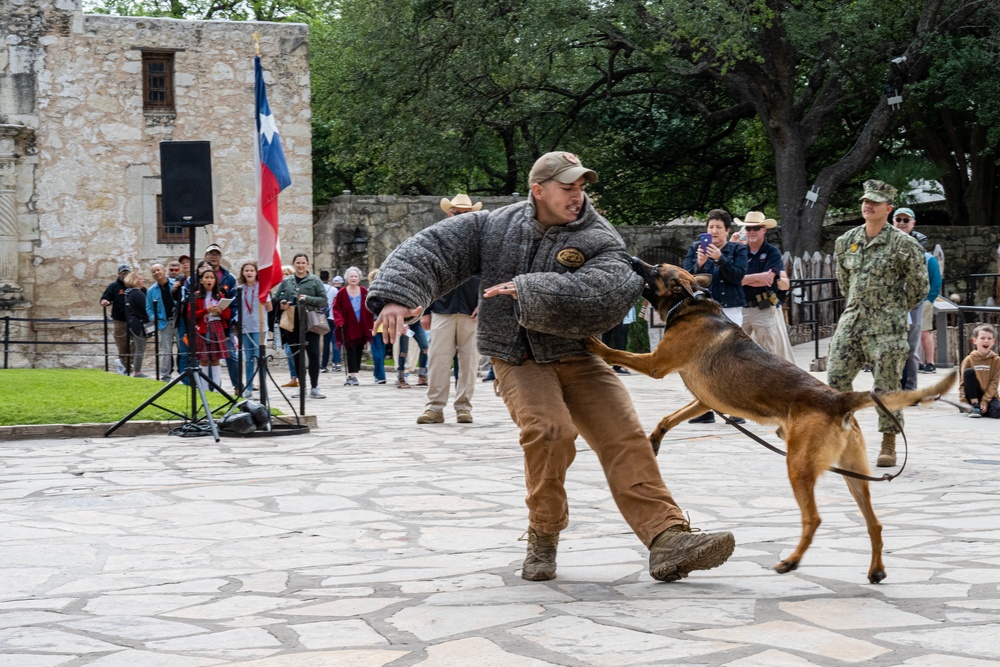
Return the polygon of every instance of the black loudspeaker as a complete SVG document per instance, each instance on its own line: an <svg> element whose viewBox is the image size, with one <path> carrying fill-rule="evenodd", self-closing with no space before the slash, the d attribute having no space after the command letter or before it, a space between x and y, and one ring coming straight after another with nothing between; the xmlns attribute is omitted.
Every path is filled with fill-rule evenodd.
<svg viewBox="0 0 1000 667"><path fill-rule="evenodd" d="M162 221L165 226L203 226L213 224L214 218L212 190L210 141L166 141L160 143L160 151L162 190Z"/></svg>

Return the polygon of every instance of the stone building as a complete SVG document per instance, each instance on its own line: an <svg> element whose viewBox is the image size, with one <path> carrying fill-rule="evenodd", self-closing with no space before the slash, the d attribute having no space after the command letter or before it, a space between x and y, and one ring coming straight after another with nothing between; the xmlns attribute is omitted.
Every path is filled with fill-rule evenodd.
<svg viewBox="0 0 1000 667"><path fill-rule="evenodd" d="M0 27L0 317L88 319L102 316L98 298L122 261L143 270L188 252L187 229L161 224L159 142L174 140L210 140L215 224L197 231L198 254L210 242L220 243L229 266L257 257L254 170L253 32L258 32L270 104L280 131L293 183L281 196L281 240L284 254L312 250L311 134L308 29L303 25L84 15L80 0L5 0ZM79 339L84 328L66 334L66 324L27 323L12 337L38 340ZM55 363L53 347L27 348L18 365L98 366L104 360L64 358Z"/></svg>

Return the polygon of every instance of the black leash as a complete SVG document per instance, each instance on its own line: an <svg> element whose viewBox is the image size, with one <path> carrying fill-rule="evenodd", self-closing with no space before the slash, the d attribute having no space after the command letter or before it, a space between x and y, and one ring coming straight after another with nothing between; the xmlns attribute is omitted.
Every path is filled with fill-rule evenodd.
<svg viewBox="0 0 1000 667"><path fill-rule="evenodd" d="M896 417L888 410L875 392L873 387L870 394L878 409L888 416L894 425L898 428L904 444L904 460L899 470L894 474L885 473L880 477L876 477L865 475L852 471L831 466L828 470L843 476L868 481L891 481L902 473L906 465L908 454L908 445L904 430ZM788 453L772 445L734 421L719 411L714 411L728 424L734 427L748 437L774 452L786 457Z"/></svg>

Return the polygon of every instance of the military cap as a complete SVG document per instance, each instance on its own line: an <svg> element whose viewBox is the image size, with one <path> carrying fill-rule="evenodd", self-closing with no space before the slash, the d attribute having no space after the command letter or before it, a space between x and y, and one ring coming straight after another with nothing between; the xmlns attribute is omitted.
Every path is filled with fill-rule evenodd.
<svg viewBox="0 0 1000 667"><path fill-rule="evenodd" d="M863 194L861 200L869 200L875 202L892 202L897 191L895 187L879 180L869 179L863 183Z"/></svg>

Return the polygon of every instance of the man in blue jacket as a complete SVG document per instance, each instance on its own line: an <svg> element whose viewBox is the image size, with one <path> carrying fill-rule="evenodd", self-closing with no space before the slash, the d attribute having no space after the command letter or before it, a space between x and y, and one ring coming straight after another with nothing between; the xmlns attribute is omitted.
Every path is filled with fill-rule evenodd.
<svg viewBox="0 0 1000 667"><path fill-rule="evenodd" d="M572 153L554 152L541 156L530 170L528 200L490 211L469 212L437 223L400 244L384 262L369 290L367 306L378 316L386 343L403 334L407 321L417 318L424 307L478 273L485 288L479 311L478 342L480 352L492 358L497 388L520 431L529 514L528 544L521 577L533 581L555 579L558 536L570 521L564 479L576 453L575 439L581 434L597 454L620 512L650 552L649 573L655 580L677 581L695 570L715 568L725 562L736 546L732 533L694 533L664 483L651 448L625 386L606 363L586 349L585 339L599 335L621 320L643 290L643 280L633 270L623 241L608 221L599 215L583 190L598 177Z"/></svg>
<svg viewBox="0 0 1000 667"><path fill-rule="evenodd" d="M150 322L154 322L158 331L157 338L159 357L158 372L160 381L169 381L173 370L173 352L176 329L174 314L177 306L174 302L172 291L174 281L168 277L166 269L160 264L154 264L151 268L154 284L146 290L146 311Z"/></svg>

